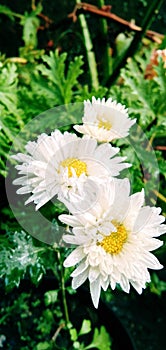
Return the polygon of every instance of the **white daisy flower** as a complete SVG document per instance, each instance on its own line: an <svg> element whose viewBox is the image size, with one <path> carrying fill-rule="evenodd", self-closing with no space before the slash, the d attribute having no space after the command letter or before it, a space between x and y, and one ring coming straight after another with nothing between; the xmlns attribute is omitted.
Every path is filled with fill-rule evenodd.
<svg viewBox="0 0 166 350"><path fill-rule="evenodd" d="M59 219L64 223L72 227L71 232L63 237L64 241L78 246L66 259L64 263L64 267L77 266L71 276L73 277L72 286L75 290L89 278L91 295L94 306L98 307L101 288L105 291L110 286L114 290L118 283L124 291L129 293L131 284L140 295L146 286L146 282L150 282L150 275L148 269L152 269L157 270L163 267L155 256L150 252L162 246L163 242L155 238L166 232L166 226L162 224L164 217L160 215L161 209L147 206L143 206L144 198L144 191L129 195L130 189L129 181L127 179L121 180L116 179L106 184L100 186L100 194L96 203L87 212L77 211L76 215L60 215ZM70 204L69 209L72 214L74 207Z"/></svg>
<svg viewBox="0 0 166 350"><path fill-rule="evenodd" d="M32 196L24 203L27 204L33 201L37 205L36 210L42 206L56 195L61 201L64 197L69 200L73 200L84 196L85 184L89 181L103 181L109 177L113 177L119 175L120 171L130 166L128 163L121 163L127 158L114 156L119 152L119 148L115 148L108 144L98 146L96 140L86 136L80 138L73 134L66 132L63 135L59 130L55 130L51 135L41 134L36 142L29 142L25 147L27 154L19 153L11 157L23 164L17 165L16 168L21 176L12 182L16 185L21 185L21 188L17 190L18 194L32 193Z"/></svg>
<svg viewBox="0 0 166 350"><path fill-rule="evenodd" d="M92 97L92 103L90 100L84 101L84 110L83 125L75 125L74 129L83 134L85 134L95 138L100 142L109 142L113 140L125 137L129 134L129 130L132 125L136 122L136 119L130 119L128 115L128 109L123 105L114 101L110 98L106 101L104 97L103 99Z"/></svg>

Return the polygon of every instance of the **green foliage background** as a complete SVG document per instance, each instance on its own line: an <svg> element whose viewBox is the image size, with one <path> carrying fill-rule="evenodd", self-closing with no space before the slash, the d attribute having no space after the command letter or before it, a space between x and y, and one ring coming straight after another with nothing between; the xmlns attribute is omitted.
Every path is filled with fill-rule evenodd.
<svg viewBox="0 0 166 350"><path fill-rule="evenodd" d="M19 287L22 280L27 280L35 286L39 285L44 276L53 277L58 281L58 286L53 290L45 292L42 303L37 296L34 300L27 292L21 293L16 300L2 302L2 315L0 319L4 332L7 322L12 322L12 313L16 314L18 338L20 336L20 350L26 350L32 348L36 350L54 349L54 345L49 342L51 332L64 321L64 315L62 311L60 293L62 289L60 282L60 276L63 271L62 262L68 252L63 248L60 253L60 260L55 246L48 246L41 243L25 232L16 220L8 204L5 191L5 178L11 177L6 161L11 166L9 156L11 145L17 152L22 150L22 142L16 136L34 117L51 108L76 102L80 102L93 96L98 97L111 97L129 108L129 114L131 118L137 118L139 128L134 129L129 138L114 142L133 165L128 174L135 193L144 187L150 204L161 206L164 216L166 212L166 191L165 187L166 167L164 152L166 132L166 71L163 60L159 58L158 65L153 67L156 73L152 80L145 79L146 67L150 60L151 53L155 49L164 49L166 45L166 39L160 45L145 38L137 41L137 49L126 60L124 57L134 37L134 33L127 30L117 24L108 21L106 32L102 20L89 14L85 16L89 36L86 37L79 21L74 23L66 17L72 11L76 2L61 1L51 2L43 1L36 4L32 1L17 1L13 2L5 0L0 3L0 28L1 36L0 49L1 53L0 60L0 179L1 199L0 272L1 284L4 291L11 292L15 287ZM89 349L95 347L102 350L110 349L110 339L104 327L96 326L95 322L86 320L79 328L90 334L89 344L80 339L81 331L71 327L67 341L76 348L83 349ZM144 17L153 2L140 0L136 3L129 1L111 1L112 11L127 20L134 19L139 26L142 22ZM147 298L155 294L155 298L162 298L166 289L166 275L162 273L152 275L152 280L147 289ZM35 339L31 339L18 317L17 307L21 314L21 320L28 320L29 315L38 305L41 312L40 317L36 316L37 335ZM164 1L150 28L164 34L164 27L166 20ZM43 215L48 215L56 232L58 225L58 216L64 209L46 205L42 210ZM156 253L162 264L166 262L165 236L163 247ZM70 271L66 270L64 278L67 285L66 289L69 297L73 292L69 284ZM47 28L43 19L41 13L53 20L52 25ZM92 66L87 45L88 37L92 46L90 52L94 53ZM109 84L105 84L116 69L117 75ZM117 296L108 292L106 298L108 302ZM97 85L93 85L93 74L91 66L97 76ZM29 140L32 136L26 129L25 139ZM136 301L138 297L132 291L131 298ZM8 349L16 349L15 345L8 344ZM103 1L88 2L101 5ZM109 62L110 74L105 68ZM122 302L126 302L125 297L121 294ZM157 172L154 154L158 165ZM140 343L138 339L137 345L139 350ZM111 3L107 0L105 6ZM37 136L34 132L33 139ZM30 343L27 348L26 342ZM148 350L152 349L149 344ZM106 346L102 345L105 341Z"/></svg>

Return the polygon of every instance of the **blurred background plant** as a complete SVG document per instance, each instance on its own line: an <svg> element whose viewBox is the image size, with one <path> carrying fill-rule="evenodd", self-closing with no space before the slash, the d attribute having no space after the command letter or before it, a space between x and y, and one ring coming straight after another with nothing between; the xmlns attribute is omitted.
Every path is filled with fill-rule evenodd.
<svg viewBox="0 0 166 350"><path fill-rule="evenodd" d="M0 347L23 350L30 349L40 350L57 348L66 349L69 343L71 348L85 349L96 348L103 350L111 349L111 341L103 325L99 326L92 315L91 320L83 320L78 329L70 325L67 338L63 334L66 322L64 298L59 295L66 290L70 301L73 292L69 280L70 271L66 270L64 275L62 262L67 252L63 247L58 253L56 247L43 244L23 231L9 207L5 191L5 178L11 176L6 165L12 143L16 151L20 151L21 145L16 136L30 120L41 113L56 106L79 102L92 97L111 97L129 108L129 116L137 118L139 127L135 128L129 138L114 142L133 165L129 172L134 192L144 187L150 204L160 206L164 215L166 211L166 190L165 186L166 168L165 158L166 114L166 39L164 33L166 22L166 9L164 1L149 0L129 1L107 1L101 0L84 3L80 1L58 1L54 2L27 0L23 2L18 0L13 3L7 0L1 0L0 14L0 140L1 234L0 274L4 297L1 303L2 312L0 318L2 329L0 337ZM164 337L161 326L159 337L156 328L154 333L153 322L150 318L149 310L155 302L161 309L160 313L154 312L153 318L158 324L158 329L165 320L161 312L165 307L166 276L164 271L152 274L152 280L143 296L137 296L133 290L128 297L121 292L108 292L101 297L107 300L130 332L138 349L142 349L142 341L148 349L165 349ZM53 281L51 289L35 295L31 283L37 287L45 276L58 280L55 289ZM57 229L57 217L64 210L46 205L41 213L48 215L56 232ZM156 254L163 265L166 261L165 236L164 245ZM14 289L22 283L29 280L31 290ZM15 329L9 341L9 328L15 322ZM36 330L34 338L30 333L34 326ZM87 340L79 337L88 333ZM126 316L126 307L131 308ZM154 153L158 162L154 164ZM143 310L140 315L140 304ZM68 124L75 121L67 120ZM65 338L64 345L61 341ZM158 169L154 168L158 163ZM160 338L160 344L156 343ZM31 135L25 137L30 139Z"/></svg>

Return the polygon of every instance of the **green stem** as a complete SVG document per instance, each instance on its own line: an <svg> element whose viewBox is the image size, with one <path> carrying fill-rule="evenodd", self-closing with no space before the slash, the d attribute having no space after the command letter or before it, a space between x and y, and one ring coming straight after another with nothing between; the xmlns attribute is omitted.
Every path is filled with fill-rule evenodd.
<svg viewBox="0 0 166 350"><path fill-rule="evenodd" d="M100 28L101 38L100 38L102 45L102 57L103 75L103 85L104 83L110 75L112 70L112 66L110 56L110 46L108 40L109 40L108 37L107 20L103 18L101 18L100 21ZM104 0L98 0L98 7L100 7L100 8L105 5L105 4Z"/></svg>
<svg viewBox="0 0 166 350"><path fill-rule="evenodd" d="M24 17L25 16L14 12L12 12L12 15L17 18L23 19Z"/></svg>
<svg viewBox="0 0 166 350"><path fill-rule="evenodd" d="M80 24L82 29L84 40L84 42L86 50L88 62L90 74L92 87L97 90L99 86L98 76L97 67L95 56L93 49L93 45L91 39L85 16L82 14L79 15ZM80 0L76 0L77 5L78 4L82 2Z"/></svg>
<svg viewBox="0 0 166 350"><path fill-rule="evenodd" d="M119 74L120 70L126 63L126 61L128 57L132 57L138 49L141 43L141 41L146 31L150 26L157 12L161 6L163 2L163 0L153 0L149 6L147 10L146 14L141 25L142 29L141 31L135 33L134 37L129 47L124 54L118 63L118 64L114 70L113 74L109 77L106 83L106 84L109 88L111 84L112 85L117 78Z"/></svg>
<svg viewBox="0 0 166 350"><path fill-rule="evenodd" d="M65 319L66 323L66 327L68 325L70 321L69 318L68 308L66 298L65 284L64 275L63 270L64 272L63 264L62 262L60 250L57 251L58 262L59 260L60 272L61 284L62 298L64 310Z"/></svg>

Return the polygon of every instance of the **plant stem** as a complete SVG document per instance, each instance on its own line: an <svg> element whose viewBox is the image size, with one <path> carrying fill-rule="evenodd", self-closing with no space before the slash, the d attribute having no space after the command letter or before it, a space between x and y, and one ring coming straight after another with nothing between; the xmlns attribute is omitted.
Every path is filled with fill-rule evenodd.
<svg viewBox="0 0 166 350"><path fill-rule="evenodd" d="M155 195L162 201L165 203L166 203L166 198L163 196L165 195L163 195L156 190L154 189L152 190Z"/></svg>
<svg viewBox="0 0 166 350"><path fill-rule="evenodd" d="M158 150L165 151L166 151L166 146L155 146L154 148Z"/></svg>
<svg viewBox="0 0 166 350"><path fill-rule="evenodd" d="M80 14L79 18L82 29L84 40L84 42L86 50L88 62L90 74L92 87L97 90L99 86L98 77L97 66L95 56L93 49L93 45L91 39L89 31L85 17L83 14ZM77 5L78 4L82 2L80 0L76 0Z"/></svg>
<svg viewBox="0 0 166 350"><path fill-rule="evenodd" d="M56 339L62 328L64 328L65 324L64 323L60 324L60 325L55 332L51 339L51 340L55 342Z"/></svg>
<svg viewBox="0 0 166 350"><path fill-rule="evenodd" d="M17 18L23 19L24 17L25 16L14 12L12 12L12 15Z"/></svg>
<svg viewBox="0 0 166 350"><path fill-rule="evenodd" d="M64 271L62 262L60 250L58 250L57 252L58 262L59 260L60 272L61 285L62 297L63 305L64 309L64 313L66 322L66 327L69 322L70 322L69 317L68 308L66 298L65 284L64 275L63 271Z"/></svg>
<svg viewBox="0 0 166 350"><path fill-rule="evenodd" d="M146 31L150 26L153 20L156 13L159 9L161 6L163 2L163 0L153 0L149 6L147 10L146 14L141 25L142 29L141 31L135 33L134 37L129 47L126 51L122 57L120 61L116 67L113 73L108 79L106 83L106 84L109 88L111 84L112 85L117 78L119 74L121 68L124 67L125 64L128 57L132 57L138 49L142 39Z"/></svg>
<svg viewBox="0 0 166 350"><path fill-rule="evenodd" d="M101 18L100 21L100 25L101 31L100 29L101 34L102 50L102 54L103 60L102 58L103 74L103 85L104 83L110 75L111 73L112 64L111 63L110 50L110 46L108 40L107 19ZM101 8L105 5L104 0L98 0L98 6Z"/></svg>

